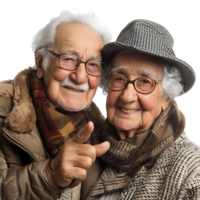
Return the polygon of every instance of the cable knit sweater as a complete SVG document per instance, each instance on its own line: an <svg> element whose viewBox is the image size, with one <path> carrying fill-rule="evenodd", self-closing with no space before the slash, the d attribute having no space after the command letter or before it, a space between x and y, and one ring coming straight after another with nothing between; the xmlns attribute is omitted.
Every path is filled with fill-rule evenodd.
<svg viewBox="0 0 200 200"><path fill-rule="evenodd" d="M162 152L159 156L155 163L150 166L146 166L142 168L132 181L130 181L126 188L121 190L117 190L112 193L106 193L106 189L103 194L99 194L98 196L94 196L93 189L87 199L100 200L118 200L132 200L130 199L139 200L200 200L200 148L189 140L184 132L173 144ZM105 178L109 181L113 174L119 172L113 167L106 167L99 178L104 180ZM95 187L95 194L98 189L98 183L98 181ZM99 188L101 190L103 188Z"/></svg>

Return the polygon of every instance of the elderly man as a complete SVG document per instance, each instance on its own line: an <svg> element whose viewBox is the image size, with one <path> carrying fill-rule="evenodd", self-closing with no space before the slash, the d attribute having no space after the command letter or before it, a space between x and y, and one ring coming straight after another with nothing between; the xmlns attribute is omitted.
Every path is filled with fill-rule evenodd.
<svg viewBox="0 0 200 200"><path fill-rule="evenodd" d="M105 43L109 41L110 35L94 16L80 14L76 15L66 11L58 17L54 19L42 29L38 33L35 37L33 44L33 48L35 52L36 64L36 68L29 68L19 73L14 80L8 81L4 81L0 83L0 177L0 199L6 199L10 200L17 199L58 199L67 186L69 188L77 185L77 183L85 179L87 170L94 161L96 157L106 152L109 147L108 141L94 147L88 144L83 144L89 137L94 128L100 127L105 119L92 101L101 78L103 62L101 62L101 50Z"/></svg>

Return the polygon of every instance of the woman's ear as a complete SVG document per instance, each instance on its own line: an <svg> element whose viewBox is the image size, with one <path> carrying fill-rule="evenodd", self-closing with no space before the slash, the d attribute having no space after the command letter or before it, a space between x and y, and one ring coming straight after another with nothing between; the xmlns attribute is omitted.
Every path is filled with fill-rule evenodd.
<svg viewBox="0 0 200 200"><path fill-rule="evenodd" d="M163 97L163 101L161 105L162 112L163 111L164 111L168 108L170 103L170 99L168 98L166 98L165 94Z"/></svg>

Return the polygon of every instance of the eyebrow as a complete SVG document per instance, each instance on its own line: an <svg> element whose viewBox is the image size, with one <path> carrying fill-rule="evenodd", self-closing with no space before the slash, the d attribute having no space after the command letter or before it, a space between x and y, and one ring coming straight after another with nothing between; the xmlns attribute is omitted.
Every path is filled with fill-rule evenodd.
<svg viewBox="0 0 200 200"><path fill-rule="evenodd" d="M107 73L111 74L114 74L118 72L126 72L125 68L122 66L118 66L120 67L111 68L109 72Z"/></svg>
<svg viewBox="0 0 200 200"><path fill-rule="evenodd" d="M137 71L138 71L140 75L149 77L150 78L155 80L156 78L156 73L150 70L144 69L137 69ZM108 73L114 74L118 72L122 72L127 73L126 70L127 69L122 66L118 66L120 67L112 68L111 67L111 71Z"/></svg>
<svg viewBox="0 0 200 200"><path fill-rule="evenodd" d="M62 53L70 53L75 55L79 57L80 59L80 52L77 51L73 49L64 49L66 50L62 49L62 51L61 49ZM100 61L101 60L101 56L95 56L94 55L90 56L91 57L87 60L96 60Z"/></svg>
<svg viewBox="0 0 200 200"><path fill-rule="evenodd" d="M138 69L138 72L142 75L144 75L150 78L155 80L156 78L156 73L150 70L144 69Z"/></svg>

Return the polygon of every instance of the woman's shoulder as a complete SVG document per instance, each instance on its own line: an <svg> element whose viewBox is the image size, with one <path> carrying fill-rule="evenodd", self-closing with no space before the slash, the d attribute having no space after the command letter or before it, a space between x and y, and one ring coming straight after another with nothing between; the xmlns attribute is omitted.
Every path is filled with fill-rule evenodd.
<svg viewBox="0 0 200 200"><path fill-rule="evenodd" d="M200 171L200 147L194 143L187 137L185 133L183 133L172 145L162 152L158 158L157 163L157 164L162 163L164 163L172 168L173 168L179 171L180 170L184 171L187 173L189 173L193 171L198 169L199 173Z"/></svg>
<svg viewBox="0 0 200 200"><path fill-rule="evenodd" d="M156 165L160 172L163 176L166 184L164 189L163 194L164 195L162 199L166 199L164 196L167 195L170 190L173 195L179 195L180 199L196 199L192 197L199 197L200 195L200 147L188 139L188 138L184 132L175 142L162 153L161 153L154 166L155 167Z"/></svg>
<svg viewBox="0 0 200 200"><path fill-rule="evenodd" d="M184 154L184 158L191 157L192 154L199 155L200 157L200 147L189 139L185 133L184 133L166 150L171 151L172 151L177 155L175 156L180 156Z"/></svg>
<svg viewBox="0 0 200 200"><path fill-rule="evenodd" d="M148 181L156 185L154 193L160 193L160 199L176 199L195 199L196 197L200 197L200 147L189 140L184 132L173 144L162 152L158 157L153 165L153 167L147 168L138 176L137 180L140 180L142 176L145 180L145 184L148 185ZM159 190L162 186L163 190Z"/></svg>

